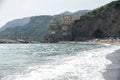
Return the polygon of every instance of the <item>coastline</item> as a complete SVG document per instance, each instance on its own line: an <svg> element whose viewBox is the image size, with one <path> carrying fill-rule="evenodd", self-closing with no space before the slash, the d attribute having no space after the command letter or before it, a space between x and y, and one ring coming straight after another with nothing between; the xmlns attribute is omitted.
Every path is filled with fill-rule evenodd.
<svg viewBox="0 0 120 80"><path fill-rule="evenodd" d="M66 44L64 43L76 44L82 44L80 43L85 44L99 44L108 45L106 44L111 45L120 45L120 40L114 39L92 39L94 40L82 41L61 41L56 43L61 44Z"/></svg>
<svg viewBox="0 0 120 80"><path fill-rule="evenodd" d="M80 41L63 41L53 42L51 43L64 44L68 43L71 44L105 44L118 45L120 44L120 39L90 39L92 40ZM7 43L11 44L11 43L15 44L13 43L17 44L21 43L23 44L26 43L24 44L37 43L49 43L51 42L37 41L30 41L19 39L14 40L8 39L0 39L0 44L9 44Z"/></svg>
<svg viewBox="0 0 120 80"><path fill-rule="evenodd" d="M106 58L112 62L112 64L107 65L106 70L107 71L103 73L103 75L105 79L106 80L120 80L120 49L118 50L116 50L116 51L112 53L107 55Z"/></svg>
<svg viewBox="0 0 120 80"><path fill-rule="evenodd" d="M110 61L112 63L108 65L106 65L105 73L104 71L103 75L104 79L107 80L120 80L120 49L119 49L114 52L106 55L106 59ZM114 40L116 39L110 40L112 39L106 40L104 40L100 39L102 40L96 39L92 40L91 40L84 42L79 42L75 41L71 42L73 41L69 42L71 41L67 42L68 43L79 44L83 43L84 44L88 43L86 44L96 44L109 45L120 46L120 40ZM67 43L65 41L61 42L58 43Z"/></svg>
<svg viewBox="0 0 120 80"><path fill-rule="evenodd" d="M10 39L0 39L0 44L23 44L36 43L42 43L39 41L30 41L18 39L14 40Z"/></svg>
<svg viewBox="0 0 120 80"><path fill-rule="evenodd" d="M87 77L87 80L117 80L110 77L112 76L108 74L111 73L113 73L113 75L116 74L114 75L118 74L118 78L119 76L119 72L117 73L115 74L113 70L111 72L107 72L109 71L107 65L109 64L109 61L111 63L109 59L109 56L107 55L111 55L111 53L115 51L116 49L117 51L119 47L115 47L115 50L114 48L114 44L113 47L107 47L95 50L86 51L82 54L85 54L85 56L81 57L81 54L76 56L75 58L75 56L71 58L66 59L64 60L69 62L64 63L67 65L61 64L59 67L59 65L55 67L52 68L53 69L52 73L53 72L55 71L53 70L56 69L56 72L60 69L58 68L61 68L61 70L66 70L66 71L70 69L71 72L73 70L74 73L74 69L78 71L80 71L81 76L79 77L78 78L82 79L86 79ZM34 71L33 69L31 73L30 71L30 75L32 72L33 74L32 73L33 76L26 77L25 80L33 79L34 80L33 77L37 77L35 78L37 79L40 75L40 73L36 73L38 72L38 69ZM43 71L43 73L42 72L41 75L45 75L46 75L47 71ZM109 45L113 46L110 44L105 43L101 43L105 45ZM114 59L113 55L111 56L112 58L111 57L112 61ZM19 77L18 78L18 79L22 79L23 77L21 76ZM108 71L104 73L104 77L103 75L103 72L106 70ZM52 76L51 74L49 75L54 77L54 74L57 74L55 73L54 73L53 74ZM87 42L85 43L89 44L91 43ZM46 66L45 68L42 69L46 70ZM7 80L6 78L2 80ZM25 76L27 75L29 74L25 74ZM83 44L85 44L84 41ZM75 66L75 67L72 66L76 65ZM46 72L46 73L44 74L44 72ZM39 75L39 76L37 76L35 75ZM73 77L71 74L70 77L72 76ZM78 80L77 78L77 77L75 78ZM73 44L74 46L74 41ZM105 57L108 56L107 58ZM120 80L120 79L116 79L119 80ZM79 43L81 42L77 42ZM81 44L77 44L79 45ZM51 67L50 69L51 71ZM61 74L63 74L62 72ZM40 79L42 80L42 78ZM9 78L8 80L10 80ZM62 68L61 66L62 65ZM116 68L116 65L115 66ZM106 68L107 66L107 69Z"/></svg>

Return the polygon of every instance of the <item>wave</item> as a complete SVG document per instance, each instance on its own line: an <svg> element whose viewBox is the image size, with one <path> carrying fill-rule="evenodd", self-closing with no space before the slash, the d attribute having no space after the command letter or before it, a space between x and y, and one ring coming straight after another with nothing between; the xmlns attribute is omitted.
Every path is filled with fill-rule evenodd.
<svg viewBox="0 0 120 80"><path fill-rule="evenodd" d="M113 46L107 45L107 47L104 47L96 49L85 51L80 52L73 56L65 56L65 57L61 59L57 58L56 59L54 62L48 63L41 65L29 66L23 73L19 74L10 75L3 78L0 80L104 80L103 75L102 75L105 70L107 65L112 63L110 61L106 59L106 55L111 53L118 49L120 49L120 46Z"/></svg>

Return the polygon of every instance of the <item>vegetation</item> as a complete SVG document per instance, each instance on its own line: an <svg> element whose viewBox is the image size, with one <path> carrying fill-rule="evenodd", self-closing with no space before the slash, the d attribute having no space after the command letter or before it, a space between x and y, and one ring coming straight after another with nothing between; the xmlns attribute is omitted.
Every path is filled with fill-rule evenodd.
<svg viewBox="0 0 120 80"><path fill-rule="evenodd" d="M114 1L108 4L94 10L89 12L82 16L81 16L80 20L76 20L73 25L72 28L72 34L73 40L78 40L86 38L86 40L89 39L100 38L104 39L105 38L120 38L120 24L119 26L120 22L120 0L116 0L118 1Z"/></svg>
<svg viewBox="0 0 120 80"><path fill-rule="evenodd" d="M52 16L35 16L37 17L32 17L30 20L30 21L27 25L23 26L17 26L12 28L8 28L1 32L0 33L0 38L3 39L3 38L6 39L16 39L31 40L42 40L43 39L45 34L47 34L48 29L50 20L52 19Z"/></svg>
<svg viewBox="0 0 120 80"><path fill-rule="evenodd" d="M119 9L120 11L120 0L116 1L114 1L106 5L91 11L80 17L82 18L79 20L92 19L99 18L103 18L104 19L105 18L104 13L105 12L109 10L113 7L116 9Z"/></svg>
<svg viewBox="0 0 120 80"><path fill-rule="evenodd" d="M44 36L48 33L49 26L55 24L59 24L57 25L61 24L61 17L65 16L67 15L62 15L65 13L57 15L51 16L38 16L30 17L30 22L26 23L28 24L22 25L18 25L18 23L21 24L23 24L21 23L24 22L22 18L21 20L23 22L19 23L21 22L19 20L16 22L16 25L10 23L14 23L15 23L16 20L9 22L9 24L6 25L9 27L4 26L2 29L4 30L2 31L0 31L0 39L19 39L28 40L32 40L37 41L35 40L39 41L37 40L43 40ZM89 11L87 10L82 10L81 12L81 10L74 13L69 14L72 15L81 15L86 13L87 12Z"/></svg>

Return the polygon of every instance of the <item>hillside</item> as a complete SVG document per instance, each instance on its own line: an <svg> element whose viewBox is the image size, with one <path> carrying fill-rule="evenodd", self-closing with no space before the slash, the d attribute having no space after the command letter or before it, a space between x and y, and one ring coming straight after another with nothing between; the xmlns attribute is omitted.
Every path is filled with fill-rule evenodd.
<svg viewBox="0 0 120 80"><path fill-rule="evenodd" d="M61 18L63 15L64 14L65 16L69 14L68 13L71 15L76 15L75 13L77 13L77 15L80 15L84 14L88 11L87 10L83 12L83 10L81 11L76 11L78 12L72 13L68 12L64 12L61 14L56 15L52 16L35 16L27 18L19 19L8 22L7 24L0 29L0 39L17 39L30 40L34 40L36 41L43 40L43 39L45 35L46 34L47 34L49 27L49 23L50 25L52 20L53 21L55 20L61 24Z"/></svg>
<svg viewBox="0 0 120 80"><path fill-rule="evenodd" d="M53 19L56 19L61 25L61 18L64 16L81 16L90 11L91 10L78 10L80 11L72 12L66 11L64 12L53 16Z"/></svg>
<svg viewBox="0 0 120 80"><path fill-rule="evenodd" d="M59 15L63 15L61 16L65 15L63 16L68 15L83 15L91 10L78 10L80 11L72 12L66 11L62 13L58 14Z"/></svg>
<svg viewBox="0 0 120 80"><path fill-rule="evenodd" d="M103 38L101 39L108 38L120 38L120 0L116 1L114 1L106 5L101 7L89 12L82 16L81 16L80 20L75 21L72 28L72 39L75 40L84 40L96 38Z"/></svg>
<svg viewBox="0 0 120 80"><path fill-rule="evenodd" d="M39 40L43 39L44 35L46 34L48 29L49 24L50 20L51 22L52 16L34 16L36 17L31 17L30 20L31 21L27 24L23 26L18 25L14 27L9 27L4 30L0 32L0 38L3 39L16 39L31 40Z"/></svg>
<svg viewBox="0 0 120 80"><path fill-rule="evenodd" d="M23 26L29 23L30 22L30 18L28 17L29 18L16 19L12 21L9 22L3 26L0 30L1 31L2 31L8 28L11 28L19 26Z"/></svg>
<svg viewBox="0 0 120 80"><path fill-rule="evenodd" d="M71 14L74 15L83 15L91 10L80 10L78 11L77 11Z"/></svg>

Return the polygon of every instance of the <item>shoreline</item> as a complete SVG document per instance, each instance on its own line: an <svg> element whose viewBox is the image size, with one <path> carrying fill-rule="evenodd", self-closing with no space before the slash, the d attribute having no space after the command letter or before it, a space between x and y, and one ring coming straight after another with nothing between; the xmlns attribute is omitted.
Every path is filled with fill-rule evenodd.
<svg viewBox="0 0 120 80"><path fill-rule="evenodd" d="M119 68L120 65L117 65L110 64L109 63L109 62L113 62L114 63L117 59L118 63L116 64L120 64L120 55L118 58L118 56L120 52L120 50L118 50L119 46L116 50L116 47L115 50L113 46L111 49L111 47L109 48L108 46L107 50L105 47L105 49L103 48L99 50L89 50L92 52L87 52L88 54L82 58L77 57L73 59L79 58L74 62L76 66L76 62L77 63L80 63L78 64L77 65L81 65L86 67L84 70L84 67L81 67L80 70L83 70L84 74L85 73L89 72L88 75L90 77L89 74L95 74L90 76L92 76L92 78L87 78L89 79L87 80L97 80L95 79L97 75L99 79L100 80L120 80L119 73L120 75L120 69L119 71L118 67L115 71L113 67L114 67L116 68L118 66ZM89 42L77 42L78 43L77 44L81 43L86 44L84 43L89 44L93 44ZM107 45L111 45L112 46L111 44L104 43L100 43L99 41L99 44ZM74 43L72 44L77 43L75 42L70 42L68 43ZM82 60L83 62L82 64L81 62ZM114 65L112 67L110 67L112 66L110 65ZM119 53L116 55L114 54ZM91 64L94 63L96 64ZM112 49L112 53L111 51ZM119 62L118 60L119 58ZM78 62L79 60L80 62ZM73 69L72 67L71 69ZM87 75L86 73L85 75ZM116 52L117 51L119 52ZM81 61L80 60L81 58ZM105 71L107 72L104 72ZM113 77L114 76L116 77Z"/></svg>
<svg viewBox="0 0 120 80"><path fill-rule="evenodd" d="M106 80L120 80L120 49L118 50L116 50L116 51L112 53L107 55L106 58L112 62L111 64L107 65L106 70L103 74L103 75L105 79Z"/></svg>
<svg viewBox="0 0 120 80"><path fill-rule="evenodd" d="M120 39L90 39L92 40L80 41L64 41L52 42L53 43L64 44L68 43L73 44L82 44L80 43L87 44L105 44L118 45L120 44ZM5 39L0 39L0 44L9 44L7 43L11 44L15 44L13 43L18 44L25 44L38 43L49 43L51 42L38 41L28 41L19 39L15 40Z"/></svg>
<svg viewBox="0 0 120 80"><path fill-rule="evenodd" d="M105 72L103 72L103 76L105 80L120 80L120 49L116 50L112 53L106 55L106 59L110 61L112 63L108 65L106 65ZM72 42L67 42L69 43L80 44L80 43L95 44L110 45L116 46L120 46L120 40L114 40L116 39L112 40L111 39L109 40L100 40L96 39L98 40L91 40L84 42L74 42L76 41ZM61 43L66 43L64 41Z"/></svg>
<svg viewBox="0 0 120 80"><path fill-rule="evenodd" d="M90 41L63 41L57 42L55 43L62 44L67 44L65 43L72 44L101 44L105 45L103 44L116 45L120 45L120 41L108 42L110 41L106 42L96 41L98 42L95 41L94 43L91 39Z"/></svg>
<svg viewBox="0 0 120 80"><path fill-rule="evenodd" d="M39 41L30 41L18 39L14 40L10 39L0 39L0 44L23 44L36 43L42 43Z"/></svg>

